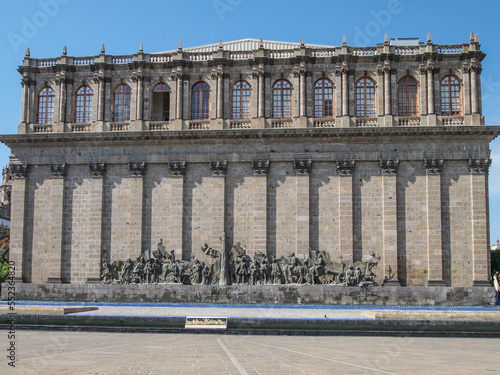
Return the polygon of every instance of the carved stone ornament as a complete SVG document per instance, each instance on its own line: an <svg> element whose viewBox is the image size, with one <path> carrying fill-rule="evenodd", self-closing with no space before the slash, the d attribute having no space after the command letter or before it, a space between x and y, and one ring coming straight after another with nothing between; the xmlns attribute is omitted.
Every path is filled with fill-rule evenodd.
<svg viewBox="0 0 500 375"><path fill-rule="evenodd" d="M267 175L269 170L270 163L269 160L254 160L250 163L252 163L253 174L256 175Z"/></svg>
<svg viewBox="0 0 500 375"><path fill-rule="evenodd" d="M424 166L426 170L426 174L429 175L441 174L442 170L443 163L443 159L426 159L424 162Z"/></svg>
<svg viewBox="0 0 500 375"><path fill-rule="evenodd" d="M104 163L89 163L89 167L91 176L99 177L103 177L105 175L106 169L106 164Z"/></svg>
<svg viewBox="0 0 500 375"><path fill-rule="evenodd" d="M294 167L296 174L310 174L312 169L312 160L310 159L298 159L294 160Z"/></svg>
<svg viewBox="0 0 500 375"><path fill-rule="evenodd" d="M491 163L491 159L469 159L469 163L470 173L473 174L488 174L489 167Z"/></svg>
<svg viewBox="0 0 500 375"><path fill-rule="evenodd" d="M52 177L65 177L66 175L66 164L64 163L60 163L62 164L52 164L50 165Z"/></svg>
<svg viewBox="0 0 500 375"><path fill-rule="evenodd" d="M96 73L97 74L94 74L92 79L95 84L99 84L100 82L104 82L104 75Z"/></svg>
<svg viewBox="0 0 500 375"><path fill-rule="evenodd" d="M223 160L219 161L210 161L209 163L212 173L212 175L217 176L225 176L227 169L227 162L226 160Z"/></svg>
<svg viewBox="0 0 500 375"><path fill-rule="evenodd" d="M339 175L352 175L354 171L355 167L355 160L345 160L341 161L337 161L337 170Z"/></svg>
<svg viewBox="0 0 500 375"><path fill-rule="evenodd" d="M168 163L170 171L171 174L175 176L183 176L187 173L186 172L187 167L185 162L183 161L173 161L175 162L170 162Z"/></svg>
<svg viewBox="0 0 500 375"><path fill-rule="evenodd" d="M145 162L130 162L129 165L129 172L131 176L144 176L146 171L146 166Z"/></svg>
<svg viewBox="0 0 500 375"><path fill-rule="evenodd" d="M28 168L27 164L10 164L10 168L13 176L15 179L22 179L27 177L28 175Z"/></svg>
<svg viewBox="0 0 500 375"><path fill-rule="evenodd" d="M384 175L393 175L397 174L399 164L399 160L380 160L380 170L383 176Z"/></svg>

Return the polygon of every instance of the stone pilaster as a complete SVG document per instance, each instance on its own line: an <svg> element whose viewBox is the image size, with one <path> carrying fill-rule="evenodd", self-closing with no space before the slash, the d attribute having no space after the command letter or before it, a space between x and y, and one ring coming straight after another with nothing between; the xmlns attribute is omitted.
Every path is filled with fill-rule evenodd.
<svg viewBox="0 0 500 375"><path fill-rule="evenodd" d="M427 115L427 94L426 96L427 90L427 68L425 64L420 64L419 69L419 78L420 85L418 86L419 110L421 116L423 116Z"/></svg>
<svg viewBox="0 0 500 375"><path fill-rule="evenodd" d="M144 76L141 69L139 69L131 75L133 80L136 84L137 99L136 100L136 114L135 118L131 118L134 120L143 120L143 114L144 92L144 85L143 80Z"/></svg>
<svg viewBox="0 0 500 375"><path fill-rule="evenodd" d="M472 114L479 114L479 104L478 83L478 76L481 70L480 63L476 59L472 59L471 64L471 106Z"/></svg>
<svg viewBox="0 0 500 375"><path fill-rule="evenodd" d="M443 159L428 159L423 162L426 170L427 224L427 243L428 265L427 286L445 286L443 279L443 260L442 237L442 213L441 209L442 205L441 192L441 175Z"/></svg>
<svg viewBox="0 0 500 375"><path fill-rule="evenodd" d="M296 207L297 211L296 222L296 254L300 259L309 256L310 241L309 237L310 229L310 210L309 205L310 175L312 168L312 159L302 159L300 160L294 160L294 166L296 174Z"/></svg>
<svg viewBox="0 0 500 375"><path fill-rule="evenodd" d="M97 121L101 122L104 121L105 96L105 89L104 76L101 72L101 74L95 74L93 78L94 84L97 85L98 93L97 119Z"/></svg>
<svg viewBox="0 0 500 375"><path fill-rule="evenodd" d="M471 83L471 66L464 62L462 69L462 77L461 94L461 98L465 98L461 104L462 114L465 115L471 115L471 104L472 98L471 94L472 90Z"/></svg>
<svg viewBox="0 0 500 375"><path fill-rule="evenodd" d="M267 253L267 178L270 163L269 160L253 160L252 165L254 180L253 198L254 206L254 215L253 219L254 223L254 228L253 232L254 236L254 249L255 253L261 251L259 252Z"/></svg>
<svg viewBox="0 0 500 375"><path fill-rule="evenodd" d="M29 120L29 114L30 102L29 97L30 99L29 92L29 77L26 72L25 74L24 72L21 83L23 88L22 91L21 122L25 124L30 121Z"/></svg>
<svg viewBox="0 0 500 375"><path fill-rule="evenodd" d="M306 84L305 80L306 76L306 69L302 65L299 71L300 94L300 101L299 106L300 110L299 115L301 117L305 117L306 115Z"/></svg>
<svg viewBox="0 0 500 375"><path fill-rule="evenodd" d="M435 113L434 91L434 64L430 59L427 64L427 82L428 104L428 114L431 115Z"/></svg>
<svg viewBox="0 0 500 375"><path fill-rule="evenodd" d="M184 177L186 173L186 164L183 160L178 162L169 162L170 175L169 182L171 187L169 201L170 203L167 221L169 224L169 230L167 234L167 248L173 250L177 259L183 259L182 248L183 250L183 221L184 199Z"/></svg>
<svg viewBox="0 0 500 375"><path fill-rule="evenodd" d="M337 161L338 180L339 184L338 189L339 195L338 220L339 224L338 247L343 260L348 261L354 261L353 231L354 227L353 222L353 175L355 167L355 160L346 160L342 161Z"/></svg>
<svg viewBox="0 0 500 375"><path fill-rule="evenodd" d="M131 162L129 165L129 173L131 178L130 183L130 189L131 193L130 200L129 236L129 257L135 257L142 253L143 231L143 224L144 210L143 206L144 186L144 177L146 173L146 164L143 162Z"/></svg>
<svg viewBox="0 0 500 375"><path fill-rule="evenodd" d="M86 271L87 277L86 283L99 283L100 279L102 259L102 235L103 213L103 200L104 178L106 171L106 164L102 163L90 163L89 165L91 182L91 187L89 192L90 196L89 202L90 206L90 218L89 222L90 230L90 235L87 255L88 267Z"/></svg>
<svg viewBox="0 0 500 375"><path fill-rule="evenodd" d="M385 107L384 109L385 115L390 115L392 114L391 107L391 66L389 61L384 62L384 103Z"/></svg>
<svg viewBox="0 0 500 375"><path fill-rule="evenodd" d="M66 172L66 164L50 164L52 179L50 206L47 208L49 212L50 222L48 223L50 236L49 261L49 275L47 283L61 283L61 270L62 250L64 229L63 224L63 215L64 187Z"/></svg>
<svg viewBox="0 0 500 375"><path fill-rule="evenodd" d="M491 286L490 273L490 267L488 253L490 251L488 242L489 238L488 198L487 190L488 186L488 170L491 163L491 159L470 159L469 161L471 184L470 188L471 198L472 238L473 279L473 286Z"/></svg>
<svg viewBox="0 0 500 375"><path fill-rule="evenodd" d="M258 74L258 88L259 92L258 99L258 117L260 118L264 118L265 116L265 93L264 74L264 69L259 67Z"/></svg>
<svg viewBox="0 0 500 375"><path fill-rule="evenodd" d="M25 246L25 222L26 212L28 165L10 164L14 179L12 185L12 192L11 203L12 203L10 235L10 247L9 260L14 263L15 269L15 282L28 282L31 276L30 262L24 262Z"/></svg>
<svg viewBox="0 0 500 375"><path fill-rule="evenodd" d="M176 84L176 119L178 119L182 120L183 116L182 114L183 110L183 85L182 72L178 72L175 74Z"/></svg>
<svg viewBox="0 0 500 375"><path fill-rule="evenodd" d="M382 176L382 193L383 215L383 263L384 267L383 270L385 279L383 285L395 286L399 286L398 273L398 257L397 234L397 189L396 180L399 163L399 160L380 160L380 168Z"/></svg>
<svg viewBox="0 0 500 375"><path fill-rule="evenodd" d="M341 69L342 75L342 116L349 116L349 89L348 74L349 70L346 62L344 62Z"/></svg>
<svg viewBox="0 0 500 375"><path fill-rule="evenodd" d="M213 179L211 197L209 198L211 203L211 237L214 242L225 232L224 224L225 222L225 179L227 168L227 160L217 160L215 161L210 161L209 163L211 170Z"/></svg>

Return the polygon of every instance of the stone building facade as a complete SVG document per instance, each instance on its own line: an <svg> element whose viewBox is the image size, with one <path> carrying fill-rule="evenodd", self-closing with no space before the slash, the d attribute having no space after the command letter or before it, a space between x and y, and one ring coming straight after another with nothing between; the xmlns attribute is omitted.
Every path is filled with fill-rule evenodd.
<svg viewBox="0 0 500 375"><path fill-rule="evenodd" d="M333 260L362 261L374 253L381 256L376 278L380 284L410 287L490 287L488 190L489 142L499 134L499 127L485 126L481 100L481 63L485 55L473 33L469 41L458 45L442 45L410 39L388 39L373 47L350 47L344 39L341 47L248 39L203 46L155 53L139 53L123 56L106 55L104 45L96 57L71 57L64 48L62 56L48 59L32 58L28 49L22 67L23 101L18 134L0 137L12 150L11 169L13 176L12 194L11 260L15 260L17 281L34 284L99 282L102 261L126 260L152 250L160 239L181 259L204 258L200 249L206 242L217 248L221 234L226 232L228 243L242 242L250 254L262 252L275 257L292 253L303 259L312 250L326 251Z"/></svg>

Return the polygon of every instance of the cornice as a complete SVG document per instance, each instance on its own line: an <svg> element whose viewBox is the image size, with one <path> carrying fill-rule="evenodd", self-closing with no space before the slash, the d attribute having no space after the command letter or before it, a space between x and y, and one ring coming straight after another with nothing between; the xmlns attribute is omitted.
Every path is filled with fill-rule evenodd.
<svg viewBox="0 0 500 375"><path fill-rule="evenodd" d="M403 127L357 128L328 128L284 129L193 130L171 131L84 132L72 133L37 133L0 135L0 141L9 147L20 146L28 146L32 147L70 143L74 145L80 143L94 146L124 144L130 143L137 144L146 144L150 142L156 142L183 141L209 144L214 142L219 144L230 143L235 141L248 139L257 140L275 140L280 143L286 140L292 142L300 141L305 142L320 139L329 142L362 143L372 143L429 141L431 136L433 141L441 140L456 141L468 141L472 140L491 141L500 135L500 126L432 126L428 127Z"/></svg>

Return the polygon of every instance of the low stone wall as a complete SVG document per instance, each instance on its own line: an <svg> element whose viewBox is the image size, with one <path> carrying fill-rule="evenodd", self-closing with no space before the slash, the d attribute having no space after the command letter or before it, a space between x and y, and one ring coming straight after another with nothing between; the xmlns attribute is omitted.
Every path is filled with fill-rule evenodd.
<svg viewBox="0 0 500 375"><path fill-rule="evenodd" d="M495 291L493 287L391 287L387 286L372 287L368 290L357 287L343 287L327 285L274 285L256 286L234 285L229 286L209 285L133 284L125 285L77 284L32 284L22 283L16 285L16 300L60 301L109 302L129 302L200 303L235 304L296 304L395 305L491 305L495 303ZM7 284L2 284L1 299L7 300Z"/></svg>

